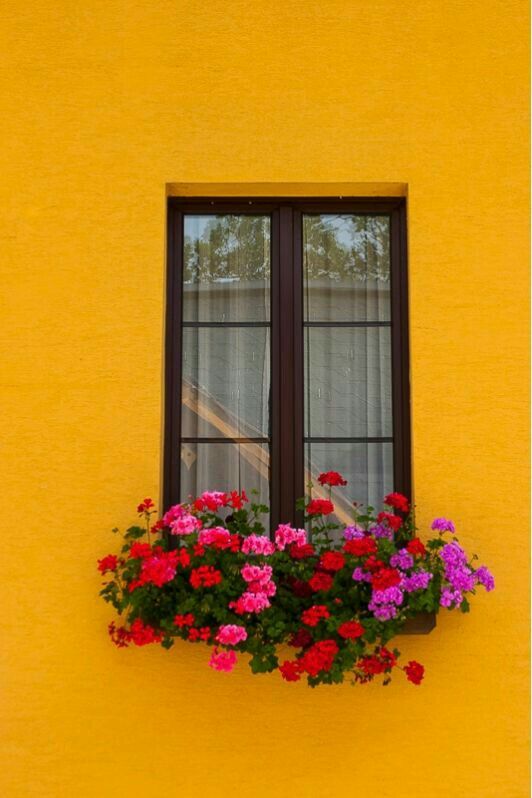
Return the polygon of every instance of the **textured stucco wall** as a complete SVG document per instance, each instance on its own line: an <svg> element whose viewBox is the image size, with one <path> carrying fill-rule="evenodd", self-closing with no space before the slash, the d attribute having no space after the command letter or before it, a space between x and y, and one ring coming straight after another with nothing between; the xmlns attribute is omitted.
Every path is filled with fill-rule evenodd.
<svg viewBox="0 0 532 798"><path fill-rule="evenodd" d="M2 6L2 145L0 152L4 434L1 460L4 527L1 562L2 762L0 777L2 798L243 795L314 798L365 795L400 798L523 798L527 793L527 547L528 543L527 414L527 5L521 0L327 0L201 0L6 1ZM423 524L435 514L448 514L459 526L462 540L495 570L498 590L475 600L471 616L443 616L431 636L401 639L404 653L425 663L428 675L422 689L398 679L389 687L310 689L271 677L251 677L244 663L230 677L209 671L203 647L117 651L106 639L109 610L98 599L94 562L111 544L108 528L131 521L136 500L159 491L166 183L249 182L393 182L408 184L415 496Z"/></svg>

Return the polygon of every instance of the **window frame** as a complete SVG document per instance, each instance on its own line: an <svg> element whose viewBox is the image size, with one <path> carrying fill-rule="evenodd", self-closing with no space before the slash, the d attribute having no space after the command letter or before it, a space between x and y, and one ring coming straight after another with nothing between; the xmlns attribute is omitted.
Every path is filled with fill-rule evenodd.
<svg viewBox="0 0 532 798"><path fill-rule="evenodd" d="M394 489L412 498L407 243L406 198L304 197L169 197L167 205L167 258L166 293L163 503L165 508L180 501L180 455L176 459L175 447L181 447L182 315L183 243L183 218L187 213L206 214L271 214L271 315L270 500L272 530L282 521L302 525L302 517L295 509L295 500L304 494L304 360L302 215L306 213L384 214L390 216L390 311ZM281 453L281 441L289 443Z"/></svg>

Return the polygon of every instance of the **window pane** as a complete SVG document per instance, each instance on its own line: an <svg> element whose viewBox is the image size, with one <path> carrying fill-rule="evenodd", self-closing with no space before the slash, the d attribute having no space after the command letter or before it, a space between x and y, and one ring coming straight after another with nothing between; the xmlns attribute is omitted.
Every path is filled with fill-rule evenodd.
<svg viewBox="0 0 532 798"><path fill-rule="evenodd" d="M389 216L379 216L336 214L303 215L303 257L305 321L388 321L390 317L390 271Z"/></svg>
<svg viewBox="0 0 532 798"><path fill-rule="evenodd" d="M216 322L233 321L264 321L270 318L270 217L266 215L258 216L229 214L225 215L186 215L184 219L184 231L183 320Z"/></svg>
<svg viewBox="0 0 532 798"><path fill-rule="evenodd" d="M182 432L182 437L268 437L270 376L270 333L268 327L256 327L188 328L184 327L183 332Z"/></svg>
<svg viewBox="0 0 532 798"><path fill-rule="evenodd" d="M307 437L392 437L391 389L391 351L389 327L338 328L327 327L305 328L305 428Z"/></svg>
<svg viewBox="0 0 532 798"><path fill-rule="evenodd" d="M207 490L227 491L231 490L246 491L252 501L269 505L269 446L265 444L182 443L181 448L181 500L185 500L192 496L194 497ZM250 494L253 489L258 490L258 496Z"/></svg>
<svg viewBox="0 0 532 798"><path fill-rule="evenodd" d="M336 507L337 517L343 525L353 520L352 501L360 502L366 506L380 507L383 497L393 489L393 452L391 443L320 443L305 444L305 478L307 482L311 479L316 487L312 490L314 496L328 496L328 490L317 485L317 477L322 472L332 470L340 471L349 484L342 488L333 488L332 496Z"/></svg>

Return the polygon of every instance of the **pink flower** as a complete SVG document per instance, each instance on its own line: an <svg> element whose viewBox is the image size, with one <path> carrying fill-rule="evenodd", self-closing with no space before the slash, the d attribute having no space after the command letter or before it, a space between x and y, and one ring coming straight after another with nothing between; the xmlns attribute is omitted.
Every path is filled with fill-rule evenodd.
<svg viewBox="0 0 532 798"><path fill-rule="evenodd" d="M186 512L184 508L180 503L171 507L164 515L162 519L165 527L169 527L172 523L184 516Z"/></svg>
<svg viewBox="0 0 532 798"><path fill-rule="evenodd" d="M230 624L220 626L216 639L220 643L224 645L237 645L238 643L246 640L248 635L246 629L242 626Z"/></svg>
<svg viewBox="0 0 532 798"><path fill-rule="evenodd" d="M299 546L305 545L307 542L306 532L302 529L294 529L288 524L280 524L275 533L275 540L278 550L283 551L287 545L292 544Z"/></svg>
<svg viewBox="0 0 532 798"><path fill-rule="evenodd" d="M263 592L252 593L248 591L244 593L238 598L236 602L230 602L229 607L235 610L236 613L240 615L252 612L259 613L271 606L267 595Z"/></svg>
<svg viewBox="0 0 532 798"><path fill-rule="evenodd" d="M176 535L186 535L191 534L201 529L202 523L198 518L186 512L182 517L178 518L170 523L170 533Z"/></svg>
<svg viewBox="0 0 532 798"><path fill-rule="evenodd" d="M209 666L215 670L228 672L232 671L237 661L237 657L235 651L224 651L218 652L218 650L214 649L209 662Z"/></svg>
<svg viewBox="0 0 532 798"><path fill-rule="evenodd" d="M256 535L252 534L245 538L242 544L242 551L245 555L250 553L268 556L275 552L275 546L265 535Z"/></svg>
<svg viewBox="0 0 532 798"><path fill-rule="evenodd" d="M246 582L256 582L260 585L264 585L271 581L273 571L272 567L267 565L263 566L257 566L246 563L241 570L241 575Z"/></svg>
<svg viewBox="0 0 532 798"><path fill-rule="evenodd" d="M219 548L228 548L231 544L231 533L226 529L222 527L212 527L214 528L203 529L199 532L198 541L200 544L209 545L216 543Z"/></svg>

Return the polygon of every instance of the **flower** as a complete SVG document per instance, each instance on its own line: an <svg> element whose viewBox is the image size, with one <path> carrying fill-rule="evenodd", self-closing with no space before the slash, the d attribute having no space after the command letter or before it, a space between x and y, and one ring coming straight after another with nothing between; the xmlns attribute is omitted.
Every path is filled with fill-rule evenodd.
<svg viewBox="0 0 532 798"><path fill-rule="evenodd" d="M361 567L356 567L353 572L352 577L354 581L364 581L371 582L372 578L372 574L364 571Z"/></svg>
<svg viewBox="0 0 532 798"><path fill-rule="evenodd" d="M375 540L371 537L363 537L365 538L354 539L346 541L343 546L344 552L359 557L375 553L377 550L377 545Z"/></svg>
<svg viewBox="0 0 532 798"><path fill-rule="evenodd" d="M332 487L339 486L343 486L347 485L347 481L336 471L330 471L322 473L318 476L318 482L323 486L327 485Z"/></svg>
<svg viewBox="0 0 532 798"><path fill-rule="evenodd" d="M244 538L241 548L241 551L245 554L255 554L268 556L274 553L275 547L273 543L265 536L252 534Z"/></svg>
<svg viewBox="0 0 532 798"><path fill-rule="evenodd" d="M243 507L249 500L244 490L240 493L239 493L234 490L230 492L227 498L227 504L235 510L241 510Z"/></svg>
<svg viewBox="0 0 532 798"><path fill-rule="evenodd" d="M326 499L312 499L306 507L306 512L308 516L317 515L328 515L334 513L334 505L330 500Z"/></svg>
<svg viewBox="0 0 532 798"><path fill-rule="evenodd" d="M426 549L424 545L419 538L414 538L409 541L406 547L407 551L414 556L422 556L426 554Z"/></svg>
<svg viewBox="0 0 532 798"><path fill-rule="evenodd" d="M295 647L306 647L313 642L313 638L309 631L303 628L301 628L294 632L291 636L288 641L288 645Z"/></svg>
<svg viewBox="0 0 532 798"><path fill-rule="evenodd" d="M136 541L132 545L129 554L129 558L134 559L143 559L152 555L152 548L150 544Z"/></svg>
<svg viewBox="0 0 532 798"><path fill-rule="evenodd" d="M413 558L411 554L404 547L395 554L391 556L390 560L390 564L394 567L404 569L402 570L407 570L412 568L414 564Z"/></svg>
<svg viewBox="0 0 532 798"><path fill-rule="evenodd" d="M114 572L116 571L118 564L118 557L114 555L110 554L105 557L99 560L98 561L98 570L103 574L109 571Z"/></svg>
<svg viewBox="0 0 532 798"><path fill-rule="evenodd" d="M346 540L359 539L365 536L364 528L357 524L355 524L345 528L343 532L343 536Z"/></svg>
<svg viewBox="0 0 532 798"><path fill-rule="evenodd" d="M478 584L482 584L485 588L487 592L493 590L495 586L495 581L493 576L489 570L486 566L480 566L475 572L475 577Z"/></svg>
<svg viewBox="0 0 532 798"><path fill-rule="evenodd" d="M209 546L209 545L221 550L231 548L234 546L233 535L228 530L222 527L212 527L205 529L201 529L198 536L198 542L202 545Z"/></svg>
<svg viewBox="0 0 532 798"><path fill-rule="evenodd" d="M315 605L303 611L301 618L303 623L309 626L314 627L318 624L320 620L330 618L330 613L326 606L322 605Z"/></svg>
<svg viewBox="0 0 532 798"><path fill-rule="evenodd" d="M190 628L188 634L188 640L191 642L195 642L202 641L207 642L211 637L212 633L210 627L206 626L207 627L195 628Z"/></svg>
<svg viewBox="0 0 532 798"><path fill-rule="evenodd" d="M377 516L378 523L382 523L385 522L392 530L396 532L400 528L402 523L402 519L398 516L387 512L380 512Z"/></svg>
<svg viewBox="0 0 532 798"><path fill-rule="evenodd" d="M220 652L216 649L214 649L209 660L209 666L218 671L228 672L232 671L237 661L237 657L235 652L231 650L229 651L222 651Z"/></svg>
<svg viewBox="0 0 532 798"><path fill-rule="evenodd" d="M220 571L209 565L205 565L192 570L189 577L190 583L195 590L201 587L210 587L214 586L222 581L222 575Z"/></svg>
<svg viewBox="0 0 532 798"><path fill-rule="evenodd" d="M359 622L352 620L354 621L347 621L343 623L339 626L337 631L339 635L345 639L355 639L362 636L365 630L363 626Z"/></svg>
<svg viewBox="0 0 532 798"><path fill-rule="evenodd" d="M333 578L330 574L320 571L316 571L313 576L309 579L308 583L312 589L312 590L316 592L321 591L326 591L330 589L333 583Z"/></svg>
<svg viewBox="0 0 532 798"><path fill-rule="evenodd" d="M431 529L442 533L447 532L455 533L455 527L452 521L444 518L437 518L432 521Z"/></svg>
<svg viewBox="0 0 532 798"><path fill-rule="evenodd" d="M419 685L423 679L425 670L423 665L415 661L409 661L404 668L408 680L414 684Z"/></svg>
<svg viewBox="0 0 532 798"><path fill-rule="evenodd" d="M253 565L246 563L241 570L241 575L246 582L256 582L261 586L266 584L271 581L273 571L272 567L268 565L262 566Z"/></svg>
<svg viewBox="0 0 532 798"><path fill-rule="evenodd" d="M163 516L162 521L165 527L169 527L171 523L185 515L186 511L182 504L176 504L171 507Z"/></svg>
<svg viewBox="0 0 532 798"><path fill-rule="evenodd" d="M254 592L246 591L234 602L229 602L229 607L235 611L239 615L252 612L259 613L271 606L268 596L265 592Z"/></svg>
<svg viewBox="0 0 532 798"><path fill-rule="evenodd" d="M334 663L334 659L339 650L337 643L331 639L319 641L307 649L299 659L299 664L302 670L308 673L309 676L314 677L318 675L321 671L329 671Z"/></svg>
<svg viewBox="0 0 532 798"><path fill-rule="evenodd" d="M283 551L288 544L293 544L300 546L307 544L307 538L305 530L292 528L289 524L280 524L275 533L275 542L279 551Z"/></svg>
<svg viewBox="0 0 532 798"><path fill-rule="evenodd" d="M231 624L221 625L215 640L224 645L235 645L246 640L248 636L246 629L242 626Z"/></svg>
<svg viewBox="0 0 532 798"><path fill-rule="evenodd" d="M130 584L130 593L133 585L136 587L148 584L153 584L160 587L173 579L176 573L178 563L179 555L177 551L164 552L160 547L156 547L153 551L152 556L147 557L142 560L141 572L137 581Z"/></svg>
<svg viewBox="0 0 532 798"><path fill-rule="evenodd" d="M157 643L162 641L162 634L156 631L152 626L144 624L144 623L139 617L131 624L130 634L130 638L133 643L138 646L141 646L152 643Z"/></svg>
<svg viewBox="0 0 532 798"><path fill-rule="evenodd" d="M319 565L323 570L335 572L341 570L345 564L345 556L341 552L335 551L325 551L320 558Z"/></svg>
<svg viewBox="0 0 532 798"><path fill-rule="evenodd" d="M292 544L289 549L289 553L292 559L298 560L307 558L314 555L316 552L314 546L311 544L304 544L302 545Z"/></svg>
<svg viewBox="0 0 532 798"><path fill-rule="evenodd" d="M288 661L288 660L278 667L284 680L289 681L299 681L301 677L301 668L299 663L297 660L293 661Z"/></svg>
<svg viewBox="0 0 532 798"><path fill-rule="evenodd" d="M418 571L408 577L404 577L401 582L401 588L408 593L414 592L418 590L426 589L433 577L432 573L425 571Z"/></svg>
<svg viewBox="0 0 532 798"><path fill-rule="evenodd" d="M152 508L155 507L154 503L151 498L145 498L137 507L137 513L141 514L153 512Z"/></svg>
<svg viewBox="0 0 532 798"><path fill-rule="evenodd" d="M391 493L384 497L384 502L385 504L398 510L404 513L408 513L410 508L409 501L403 494L395 492L396 493Z"/></svg>
<svg viewBox="0 0 532 798"><path fill-rule="evenodd" d="M207 510L211 512L215 512L220 508L226 506L228 501L227 496L225 493L218 491L206 491L193 501L192 506L199 512L204 512Z"/></svg>
<svg viewBox="0 0 532 798"><path fill-rule="evenodd" d="M173 621L174 625L180 628L194 625L195 619L193 613L187 613L185 614L176 614Z"/></svg>
<svg viewBox="0 0 532 798"><path fill-rule="evenodd" d="M202 522L190 513L185 513L180 517L170 522L169 527L171 535L188 535L198 531L202 526Z"/></svg>

